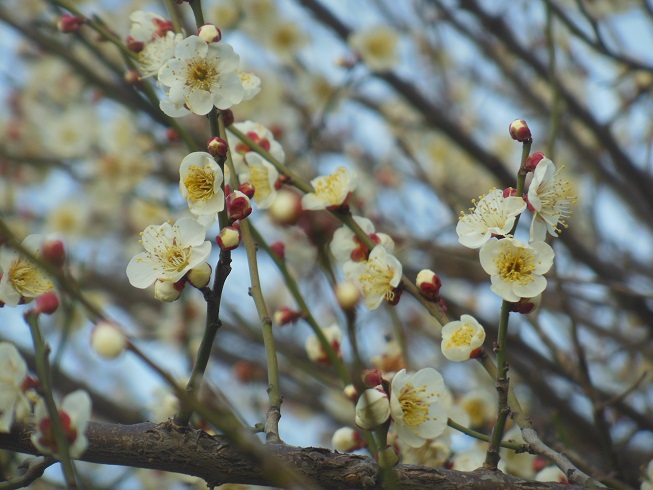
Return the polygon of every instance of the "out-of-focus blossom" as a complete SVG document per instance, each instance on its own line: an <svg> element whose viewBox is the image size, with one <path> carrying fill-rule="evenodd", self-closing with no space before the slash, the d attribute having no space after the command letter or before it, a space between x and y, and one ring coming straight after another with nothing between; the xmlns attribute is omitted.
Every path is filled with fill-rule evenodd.
<svg viewBox="0 0 653 490"><path fill-rule="evenodd" d="M397 47L399 36L396 30L389 26L380 26L358 31L350 35L348 42L353 51L357 53L363 61L371 70L378 71L387 71L393 69L398 62Z"/></svg>
<svg viewBox="0 0 653 490"><path fill-rule="evenodd" d="M27 375L27 367L25 362L14 345L7 342L0 342L0 433L6 433L10 432L13 421L18 418L29 413L30 409L29 402L23 391L23 383Z"/></svg>
<svg viewBox="0 0 653 490"><path fill-rule="evenodd" d="M336 259L342 263L350 260L360 262L367 259L370 251L366 245L346 226L343 226L335 232L329 248ZM369 219L354 215L353 219L370 238L375 243L382 246L388 253L392 254L394 250L394 242L389 235L382 233L376 233L374 225Z"/></svg>

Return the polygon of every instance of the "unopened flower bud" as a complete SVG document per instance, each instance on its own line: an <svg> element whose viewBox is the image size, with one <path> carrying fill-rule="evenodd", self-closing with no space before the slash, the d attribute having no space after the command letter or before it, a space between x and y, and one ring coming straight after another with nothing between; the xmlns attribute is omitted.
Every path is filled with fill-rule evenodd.
<svg viewBox="0 0 653 490"><path fill-rule="evenodd" d="M342 427L334 432L332 439L332 445L335 450L343 452L351 452L363 448L366 444L359 433L354 429L347 427Z"/></svg>
<svg viewBox="0 0 653 490"><path fill-rule="evenodd" d="M529 314L535 312L539 307L541 303L542 296L540 293L538 296L531 298L522 298L517 302L511 303L510 311L515 312L522 314Z"/></svg>
<svg viewBox="0 0 653 490"><path fill-rule="evenodd" d="M296 322L296 321L304 316L303 312L295 310L293 310L286 306L281 306L273 315L273 319L274 323L280 326Z"/></svg>
<svg viewBox="0 0 653 490"><path fill-rule="evenodd" d="M117 326L105 321L100 321L93 329L91 333L91 348L102 357L106 359L112 359L117 357L124 351L127 342L124 335Z"/></svg>
<svg viewBox="0 0 653 490"><path fill-rule="evenodd" d="M53 239L51 240L46 240L43 244L41 249L41 253L44 260L56 267L61 267L65 264L66 256L65 247L63 241L58 239Z"/></svg>
<svg viewBox="0 0 653 490"><path fill-rule="evenodd" d="M364 430L371 430L381 425L387 421L390 416L390 404L387 393L380 388L366 389L360 396L356 405L356 425Z"/></svg>
<svg viewBox="0 0 653 490"><path fill-rule="evenodd" d="M136 41L132 36L127 36L126 41L126 47L130 50L136 53L137 53L141 52L144 48L144 42L140 41Z"/></svg>
<svg viewBox="0 0 653 490"><path fill-rule="evenodd" d="M351 310L358 304L361 298L361 294L357 286L352 281L343 281L336 286L335 295L339 305L344 310Z"/></svg>
<svg viewBox="0 0 653 490"><path fill-rule="evenodd" d="M126 83L130 85L134 85L136 86L141 84L141 78L139 73L135 70L129 70L124 73L123 78Z"/></svg>
<svg viewBox="0 0 653 490"><path fill-rule="evenodd" d="M209 264L205 262L194 268L189 271L186 276L187 281L194 287L199 289L207 286L211 278L212 268Z"/></svg>
<svg viewBox="0 0 653 490"><path fill-rule="evenodd" d="M540 152L535 152L527 157L524 163L523 168L526 172L533 172L536 168L540 161L545 158L544 154Z"/></svg>
<svg viewBox="0 0 653 490"><path fill-rule="evenodd" d="M165 132L166 138L168 141L172 142L176 142L180 140L180 138L179 134L175 129L171 128L167 128Z"/></svg>
<svg viewBox="0 0 653 490"><path fill-rule="evenodd" d="M227 251L232 250L238 247L241 241L241 230L234 226L228 226L223 228L217 236L216 241L221 250Z"/></svg>
<svg viewBox="0 0 653 490"><path fill-rule="evenodd" d="M227 141L214 135L209 141L207 145L207 151L214 157L220 158L226 156L229 149Z"/></svg>
<svg viewBox="0 0 653 490"><path fill-rule="evenodd" d="M440 278L432 271L428 269L423 269L417 274L416 283L417 287L422 295L429 300L437 300L439 297L439 292L442 285Z"/></svg>
<svg viewBox="0 0 653 490"><path fill-rule="evenodd" d="M531 132L525 120L521 119L516 119L510 124L509 129L510 136L515 140L521 142L526 142L532 139Z"/></svg>
<svg viewBox="0 0 653 490"><path fill-rule="evenodd" d="M232 110L230 109L225 109L227 110L222 110L221 112L223 119L224 126L227 127L234 123L234 115Z"/></svg>
<svg viewBox="0 0 653 490"><path fill-rule="evenodd" d="M288 189L279 190L275 199L272 204L268 209L269 215L276 224L283 226L288 226L296 224L302 212L301 201L301 197L295 192Z"/></svg>
<svg viewBox="0 0 653 490"><path fill-rule="evenodd" d="M285 257L285 244L281 241L276 241L270 245L270 250L281 259L283 260Z"/></svg>
<svg viewBox="0 0 653 490"><path fill-rule="evenodd" d="M226 199L226 206L229 217L230 223L247 218L251 214L252 210L251 201L245 194L237 190L229 194Z"/></svg>
<svg viewBox="0 0 653 490"><path fill-rule="evenodd" d="M86 22L85 18L68 14L64 14L58 19L57 23L57 27L59 31L63 33L67 33L78 32L82 24Z"/></svg>
<svg viewBox="0 0 653 490"><path fill-rule="evenodd" d="M375 456L379 466L383 468L392 468L397 464L399 460L397 452L393 446L387 445L386 447L378 451Z"/></svg>
<svg viewBox="0 0 653 490"><path fill-rule="evenodd" d="M252 183L250 182L244 182L238 186L237 190L241 192L251 199L253 198L255 193L255 189Z"/></svg>
<svg viewBox="0 0 653 490"><path fill-rule="evenodd" d="M220 41L222 36L221 32L219 28L213 24L205 24L198 29L197 35L203 40L207 43L211 43Z"/></svg>
<svg viewBox="0 0 653 490"><path fill-rule="evenodd" d="M363 370L361 374L361 378L364 385L369 388L372 388L382 384L383 378L381 371L377 368L369 368Z"/></svg>
<svg viewBox="0 0 653 490"><path fill-rule="evenodd" d="M58 308L60 303L57 295L53 291L49 291L38 296L35 301L34 313L38 315L39 314L44 314L49 315L54 313Z"/></svg>
<svg viewBox="0 0 653 490"><path fill-rule="evenodd" d="M157 279L155 282L154 295L156 300L163 302L172 302L178 300L185 286L185 282L181 280L175 283L168 281Z"/></svg>
<svg viewBox="0 0 653 490"><path fill-rule="evenodd" d="M353 401L357 401L359 396L359 392L355 385L351 384L347 384L343 390L343 395L349 400Z"/></svg>

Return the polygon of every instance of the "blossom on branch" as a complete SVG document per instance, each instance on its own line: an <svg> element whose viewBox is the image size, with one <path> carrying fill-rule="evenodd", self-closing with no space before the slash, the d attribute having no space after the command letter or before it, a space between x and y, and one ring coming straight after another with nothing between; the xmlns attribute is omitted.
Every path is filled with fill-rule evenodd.
<svg viewBox="0 0 653 490"><path fill-rule="evenodd" d="M400 441L412 447L421 447L427 439L432 439L442 434L447 426L447 412L440 399L445 391L444 379L435 369L425 368L413 374L407 374L404 368L393 377L390 404L392 418Z"/></svg>
<svg viewBox="0 0 653 490"><path fill-rule="evenodd" d="M260 209L265 209L270 207L276 198L277 194L276 184L279 178L279 173L275 167L257 153L250 152L245 155L246 169L238 175L241 182L250 182L254 188L254 194L253 198Z"/></svg>
<svg viewBox="0 0 653 490"><path fill-rule="evenodd" d="M6 247L0 247L0 270L2 274L0 281L0 302L12 306L31 301L38 296L53 289L53 285L43 270L36 264L19 253ZM44 242L44 236L35 234L26 237L21 245L39 258Z"/></svg>
<svg viewBox="0 0 653 490"><path fill-rule="evenodd" d="M187 202L191 212L196 215L215 215L224 209L225 202L224 193L221 187L223 180L223 172L210 154L205 152L193 152L184 158L180 167L180 192Z"/></svg>
<svg viewBox="0 0 653 490"><path fill-rule="evenodd" d="M334 233L332 241L330 245L330 249L337 261L343 263L350 260L358 262L366 260L369 254L369 248L346 226L342 226ZM373 242L383 247L390 255L394 250L394 242L391 237L383 233L376 233L374 225L369 219L355 215L353 218L358 225L370 238Z"/></svg>
<svg viewBox="0 0 653 490"><path fill-rule="evenodd" d="M327 176L322 176L311 180L311 184L315 190L313 192L305 194L302 198L302 207L306 210L323 210L321 209L334 210L345 205L348 199L358 183L358 174L354 171L348 169L344 167L339 167L336 172Z"/></svg>
<svg viewBox="0 0 653 490"><path fill-rule="evenodd" d="M547 281L543 276L553 265L554 251L549 245L541 241L528 244L513 238L505 238L500 240L487 242L480 250L480 261L483 268L491 277L491 290L508 302L517 302L522 298L530 298L538 295L546 289Z"/></svg>
<svg viewBox="0 0 653 490"><path fill-rule="evenodd" d="M136 11L129 16L132 23L127 45L133 48L138 47L138 65L140 74L144 77L156 75L163 64L174 57L176 47L183 39L183 34L173 32L171 22L156 14L143 11Z"/></svg>
<svg viewBox="0 0 653 490"><path fill-rule="evenodd" d="M245 93L240 77L236 72L240 59L231 46L221 42L208 44L197 36L190 36L177 45L175 51L175 58L171 59L159 70L158 81L169 88L168 98L161 101L160 106L164 113L172 117L182 117L190 112L200 115L207 115L213 107L223 110L241 102Z"/></svg>
<svg viewBox="0 0 653 490"><path fill-rule="evenodd" d="M364 296L364 302L367 308L371 310L376 309L384 299L393 302L396 294L395 290L401 281L402 271L402 265L393 255L389 254L382 245L377 245L372 251L368 259L361 262L348 261L343 266L343 270L347 279L358 285Z"/></svg>
<svg viewBox="0 0 653 490"><path fill-rule="evenodd" d="M516 218L526 207L526 202L520 197L512 196L504 197L504 192L499 189L493 189L486 195L481 197L479 201L473 200L474 208L470 209L470 214L461 213L456 229L461 244L469 248L479 248L494 235L504 236L510 234Z"/></svg>
<svg viewBox="0 0 653 490"><path fill-rule="evenodd" d="M473 357L479 350L485 339L485 331L478 321L473 317L469 315L462 315L460 321L453 321L446 324L442 330L442 340L441 347L443 355L450 361L464 361Z"/></svg>
<svg viewBox="0 0 653 490"><path fill-rule="evenodd" d="M211 250L211 243L205 240L206 229L198 222L189 218L182 218L172 225L167 222L160 225L150 225L141 234L140 242L146 250L131 259L127 267L127 275L132 286L143 289L148 287L158 279L169 282L175 283L184 277L189 270L207 260Z"/></svg>

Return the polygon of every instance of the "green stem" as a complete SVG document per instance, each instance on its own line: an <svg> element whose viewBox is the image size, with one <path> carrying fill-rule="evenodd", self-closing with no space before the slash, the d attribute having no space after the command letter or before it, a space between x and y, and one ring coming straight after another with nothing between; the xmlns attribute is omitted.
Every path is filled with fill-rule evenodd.
<svg viewBox="0 0 653 490"><path fill-rule="evenodd" d="M448 419L447 423L449 427L454 429L469 436L485 442L491 442L491 437L459 424L451 419ZM527 451L527 446L516 442L504 441L500 443L501 448L502 447L514 450L514 451L523 452Z"/></svg>
<svg viewBox="0 0 653 490"><path fill-rule="evenodd" d="M26 322L29 326L34 346L35 354L35 365L37 374L40 384L40 390L50 419L58 456L61 460L66 486L69 490L77 488L74 466L70 455L68 443L60 417L59 411L54 400L52 389L48 360L49 348L45 343L40 330L38 322L38 315L28 310L24 317Z"/></svg>
<svg viewBox="0 0 653 490"><path fill-rule="evenodd" d="M509 381L507 376L508 368L508 364L506 358L506 343L510 309L510 303L504 300L502 304L501 313L496 349L497 362L496 385L498 396L498 414L497 421L493 430L485 461L485 465L495 469L499 460L499 448L504 432L507 419L510 413L510 409L508 401Z"/></svg>

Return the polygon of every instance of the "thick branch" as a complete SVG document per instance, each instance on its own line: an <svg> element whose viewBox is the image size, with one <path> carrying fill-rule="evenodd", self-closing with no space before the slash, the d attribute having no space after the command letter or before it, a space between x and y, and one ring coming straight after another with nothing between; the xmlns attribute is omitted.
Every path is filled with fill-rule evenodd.
<svg viewBox="0 0 653 490"><path fill-rule="evenodd" d="M169 423L145 423L133 425L121 425L90 422L87 433L89 447L81 459L90 462L153 469L186 474L202 478L211 486L229 483L268 485L272 482L264 476L264 471L234 449L224 437L209 435L205 432L188 428L178 428ZM320 448L303 448L279 444L266 445L272 453L299 473L323 488L352 488L369 489L382 488L377 472L378 467L372 458L358 455L344 454ZM396 476L399 487L406 490L429 488L447 489L462 488L502 489L507 488L537 490L560 488L579 489L583 487L529 481L509 476L497 471L481 470L465 473L457 471L400 464L396 469ZM30 425L19 425L9 434L0 434L0 448L31 454L38 454L30 441Z"/></svg>

